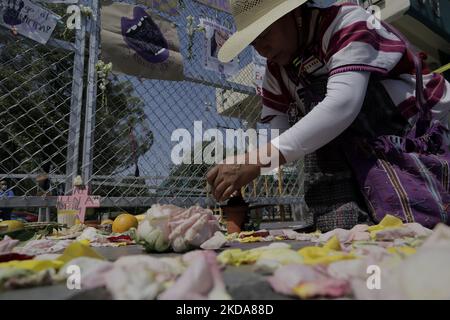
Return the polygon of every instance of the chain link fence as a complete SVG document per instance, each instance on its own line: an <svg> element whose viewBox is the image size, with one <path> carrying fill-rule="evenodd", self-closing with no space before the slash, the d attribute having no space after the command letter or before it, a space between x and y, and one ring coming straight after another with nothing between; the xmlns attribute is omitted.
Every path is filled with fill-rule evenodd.
<svg viewBox="0 0 450 320"><path fill-rule="evenodd" d="M176 142L172 141L173 131L185 128L193 137L198 129L194 123L201 121L201 130L218 129L225 137L227 129L269 129L259 122L261 111L261 100L255 89L255 66L251 49L246 49L239 57L239 70L230 76L205 69L204 61L206 34L199 28L190 34L189 28L200 24L201 19L207 19L232 30L233 22L231 15L192 0L177 0L176 14L157 13L176 25L184 67L184 81L172 81L141 78L116 72L107 75L107 85L97 71L102 52L100 33L101 24L100 13L103 2L91 2L92 18L82 17L81 29L74 32L65 30L65 21L59 23L51 41L45 46L19 36L13 36L6 28L0 31L0 123L2 130L0 141L0 177L8 182L8 189L14 191L14 197L2 197L0 207L55 206L55 195L70 194L74 177L80 173L92 194L101 196L101 206L121 210L138 207L140 211L154 203L171 203L184 206L199 204L213 207L217 205L208 191L205 176L211 166L204 163L174 164L170 157ZM272 206L298 204L302 203L302 161L286 166L271 175L261 176L241 191L251 203ZM53 11L59 8L61 17L65 18L65 5L51 5ZM205 142L194 141L191 148L205 149ZM127 1L131 4L147 5L153 1ZM266 132L260 131L259 137L269 139Z"/></svg>
<svg viewBox="0 0 450 320"><path fill-rule="evenodd" d="M69 162L74 161L74 137L70 131L80 114L72 115L76 107L81 108L81 96L77 96L76 92L83 85L79 82L83 76L82 64L80 60L81 43L78 38L77 47L75 43L75 34L65 29L65 25L61 22L55 27L54 36L47 44L43 45L19 35L14 31L0 26L0 176L3 186L0 199L4 207L19 207L35 206L47 202L44 198L48 195L64 194L64 186L68 179ZM1 4L3 17L11 13L18 19L23 19L23 1L3 1ZM63 16L66 5L41 5Z"/></svg>
<svg viewBox="0 0 450 320"><path fill-rule="evenodd" d="M261 98L256 94L253 53L249 47L239 57L239 71L229 76L205 69L205 51L206 34L204 30L196 31L190 37L189 30L190 25L199 26L203 18L226 27L232 27L233 21L231 15L190 0L183 0L178 7L178 14L174 16L161 14L176 24L184 63L185 81L168 81L144 79L122 74L113 73L106 91L107 101L96 106L96 113L123 113L121 124L114 124L111 144L104 143L104 123L96 122L92 132L95 137L92 158L93 173L91 179L94 194L99 194L118 207L143 206L156 202L165 202L187 205L198 203L209 205L213 204L211 197L207 190L205 176L210 166L203 163L174 165L171 159L171 152L175 144L171 139L173 131L180 128L188 130L193 137L197 132L194 122L201 122L203 132L209 129L221 130L225 138L227 129L268 129L259 122L261 111ZM302 198L302 185L301 180L302 162L286 167L272 175L261 177L242 190L245 197L253 203L266 204L283 204L300 203ZM111 145L122 156L118 162L111 162ZM114 90L115 96L111 98L109 90L116 86L120 87L120 91ZM132 106L136 108L133 114L127 111L130 107L130 98ZM123 92L129 99L122 99ZM106 93L98 92L99 100L101 95ZM103 147L97 147L101 140ZM193 141L192 150L196 148Z"/></svg>

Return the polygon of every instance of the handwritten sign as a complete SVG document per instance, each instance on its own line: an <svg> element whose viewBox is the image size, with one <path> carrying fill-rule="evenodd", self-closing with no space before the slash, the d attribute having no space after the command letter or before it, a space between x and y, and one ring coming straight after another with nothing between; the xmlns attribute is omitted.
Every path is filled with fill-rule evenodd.
<svg viewBox="0 0 450 320"><path fill-rule="evenodd" d="M28 0L0 0L0 25L15 31L19 34L34 40L39 43L44 44L48 41L55 28L60 17L49 10L42 7Z"/></svg>
<svg viewBox="0 0 450 320"><path fill-rule="evenodd" d="M100 197L98 196L88 195L88 187L74 187L73 194L68 196L58 196L57 201L57 210L77 210L80 222L84 222L87 208L95 208L100 207Z"/></svg>

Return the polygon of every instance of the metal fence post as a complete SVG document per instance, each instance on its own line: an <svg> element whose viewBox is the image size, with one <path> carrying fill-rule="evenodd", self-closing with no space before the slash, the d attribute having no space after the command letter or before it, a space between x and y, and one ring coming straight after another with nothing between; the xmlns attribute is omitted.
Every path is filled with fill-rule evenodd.
<svg viewBox="0 0 450 320"><path fill-rule="evenodd" d="M93 14L91 19L90 30L91 31L89 41L89 54L87 88L86 107L85 118L84 137L83 150L82 173L84 184L89 185L93 169L94 128L95 126L96 100L97 96L97 77L96 66L98 59L99 48L100 12L99 0L91 0Z"/></svg>
<svg viewBox="0 0 450 320"><path fill-rule="evenodd" d="M86 27L87 20L82 14L81 28L76 31L75 50L72 91L71 104L71 110L69 124L69 132L67 154L66 174L65 191L66 195L72 193L72 188L73 180L78 173L79 146L80 142L81 111L82 109L83 84L84 64L85 41ZM84 0L80 2L84 4Z"/></svg>

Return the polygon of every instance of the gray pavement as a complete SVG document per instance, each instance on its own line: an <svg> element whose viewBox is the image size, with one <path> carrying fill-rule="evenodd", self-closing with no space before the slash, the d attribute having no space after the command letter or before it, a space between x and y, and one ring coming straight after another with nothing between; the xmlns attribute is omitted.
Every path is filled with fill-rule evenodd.
<svg viewBox="0 0 450 320"><path fill-rule="evenodd" d="M289 299L289 298L275 293L271 288L263 275L253 272L250 266L241 266L239 267L226 267L223 273L224 281L227 287L227 290L233 299L268 300ZM94 300L111 298L108 292L104 288L86 291L69 290L63 283L58 285L16 290L0 293L0 300L13 300L17 299L24 300L32 300L41 299L48 300L83 299ZM146 254L141 246L135 245L130 246L120 247L115 248L109 247L96 248L97 251L110 261L114 261L123 256L142 254ZM270 243L263 243L249 243L245 244L239 243L234 243L221 250L232 248L240 248L246 250L267 245ZM284 242L291 244L292 248L296 250L302 247L313 244L307 242L291 241ZM150 255L158 257L171 256L175 256L178 254L172 253L166 254L152 254Z"/></svg>

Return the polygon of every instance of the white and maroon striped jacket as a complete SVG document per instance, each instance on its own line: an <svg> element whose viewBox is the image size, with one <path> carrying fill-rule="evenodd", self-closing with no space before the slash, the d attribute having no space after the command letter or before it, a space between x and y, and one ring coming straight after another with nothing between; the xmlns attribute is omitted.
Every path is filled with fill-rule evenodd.
<svg viewBox="0 0 450 320"><path fill-rule="evenodd" d="M304 65L312 68L312 76L332 75L352 71L366 71L384 76L382 82L394 103L400 110L404 117L412 121L417 113L415 102L415 87L414 64L411 54L404 43L389 30L389 26L383 23L377 28L371 28L368 22L371 17L370 13L356 5L343 3L331 6L327 8L319 9L319 22L314 31L317 35L318 57L325 64L316 70L307 60ZM268 124L276 116L287 112L290 103L294 101L302 105L296 93L301 88L301 84L296 84L289 78L285 69L269 61L267 65L263 88L263 107L261 121ZM424 65L424 93L426 101L432 106L433 118L440 120L446 125L448 113L450 109L450 84L439 74L432 74Z"/></svg>

